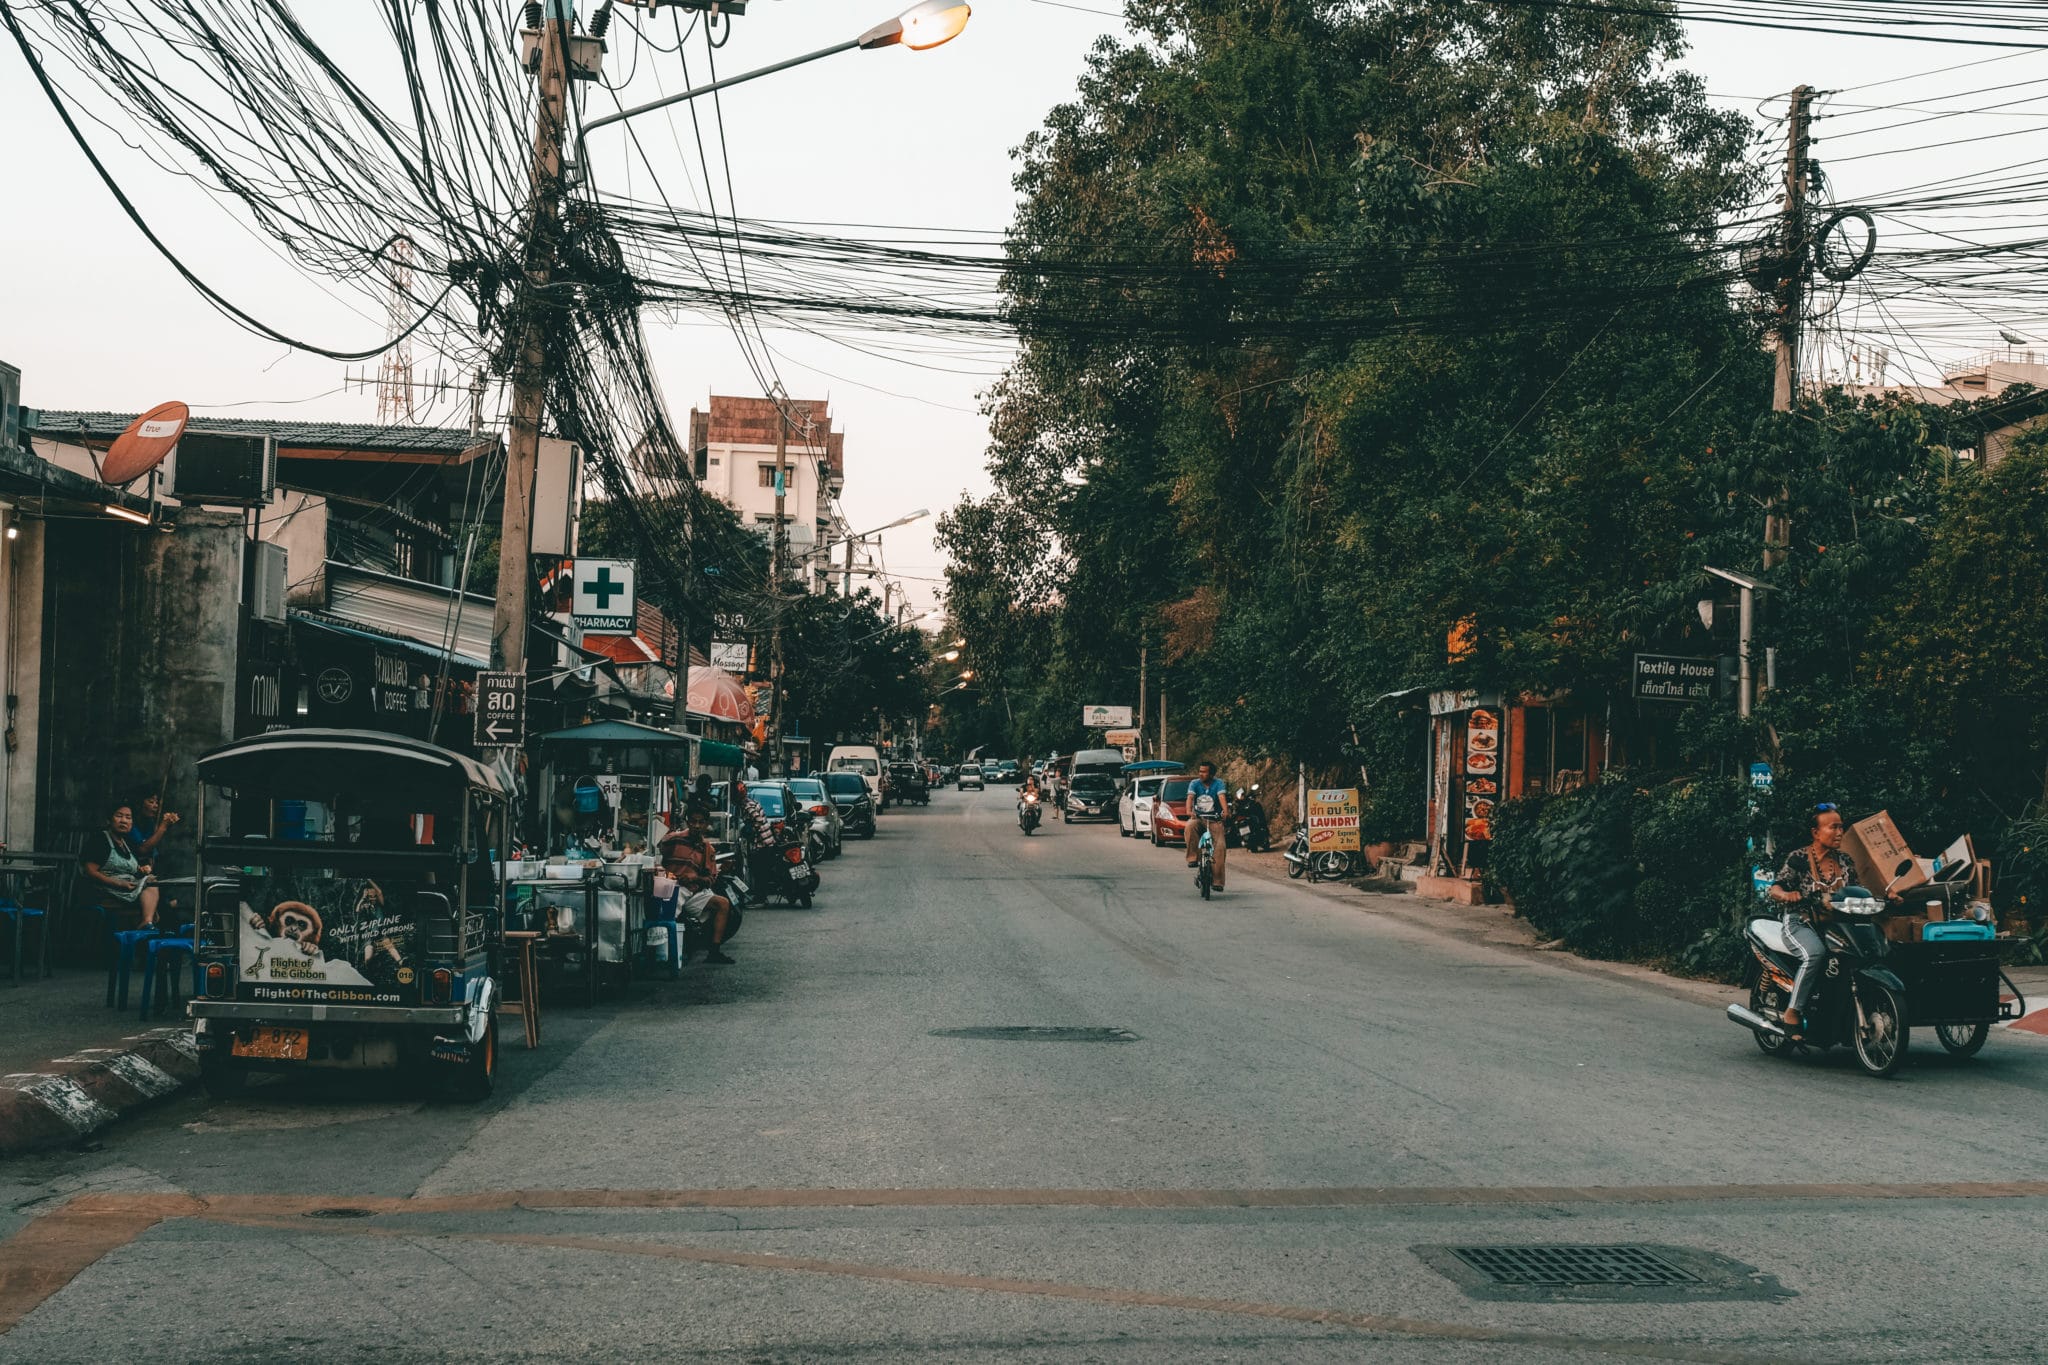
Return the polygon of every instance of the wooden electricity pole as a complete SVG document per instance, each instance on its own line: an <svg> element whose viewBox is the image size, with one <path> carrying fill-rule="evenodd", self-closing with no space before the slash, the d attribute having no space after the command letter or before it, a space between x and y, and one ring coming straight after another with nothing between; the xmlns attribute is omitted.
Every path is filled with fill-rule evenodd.
<svg viewBox="0 0 2048 1365"><path fill-rule="evenodd" d="M525 672L531 570L532 504L547 385L542 301L554 261L562 186L562 145L569 75L567 68L567 6L549 5L539 41L538 102L532 170L533 200L517 307L518 341L513 363L512 405L493 624L493 664L503 671Z"/></svg>
<svg viewBox="0 0 2048 1365"><path fill-rule="evenodd" d="M1792 411L1799 383L1801 328L1806 279L1811 265L1811 249L1805 213L1808 182L1812 87L1803 84L1792 91L1788 127L1780 247L1783 278L1779 283L1773 409L1782 412ZM1764 565L1767 570L1781 563L1790 544L1789 490L1783 490L1766 515Z"/></svg>
<svg viewBox="0 0 2048 1365"><path fill-rule="evenodd" d="M771 646L771 680L768 749L771 773L781 772L784 755L782 713L784 678L782 614L783 569L787 540L784 522L787 472L787 448L789 419L785 402L779 394L775 396L778 413L774 497L774 519L771 538L770 592L774 601Z"/></svg>

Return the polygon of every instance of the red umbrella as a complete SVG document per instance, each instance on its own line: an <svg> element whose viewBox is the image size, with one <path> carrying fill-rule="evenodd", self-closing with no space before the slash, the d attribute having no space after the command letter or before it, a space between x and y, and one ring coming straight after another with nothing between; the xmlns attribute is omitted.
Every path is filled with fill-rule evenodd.
<svg viewBox="0 0 2048 1365"><path fill-rule="evenodd" d="M688 710L733 722L750 723L755 719L755 702L741 681L719 668L691 668L688 695Z"/></svg>

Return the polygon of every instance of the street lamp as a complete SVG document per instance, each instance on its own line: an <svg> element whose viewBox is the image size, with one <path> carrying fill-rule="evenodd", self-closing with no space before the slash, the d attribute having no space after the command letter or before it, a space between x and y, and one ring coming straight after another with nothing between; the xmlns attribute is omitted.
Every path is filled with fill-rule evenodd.
<svg viewBox="0 0 2048 1365"><path fill-rule="evenodd" d="M605 126L846 51L900 45L919 52L944 44L962 31L971 16L971 7L962 0L922 0L899 15L872 27L858 37L834 45L584 122L577 136L575 163L580 170L585 164L584 147L588 134Z"/></svg>

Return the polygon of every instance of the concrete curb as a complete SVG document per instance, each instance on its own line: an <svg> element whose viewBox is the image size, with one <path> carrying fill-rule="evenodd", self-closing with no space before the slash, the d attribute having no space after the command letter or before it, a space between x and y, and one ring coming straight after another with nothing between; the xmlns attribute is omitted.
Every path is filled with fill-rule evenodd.
<svg viewBox="0 0 2048 1365"><path fill-rule="evenodd" d="M90 1048L50 1062L47 1070L0 1076L0 1159L73 1143L122 1117L186 1088L199 1078L198 1054L189 1026L156 1028L125 1039L119 1048Z"/></svg>

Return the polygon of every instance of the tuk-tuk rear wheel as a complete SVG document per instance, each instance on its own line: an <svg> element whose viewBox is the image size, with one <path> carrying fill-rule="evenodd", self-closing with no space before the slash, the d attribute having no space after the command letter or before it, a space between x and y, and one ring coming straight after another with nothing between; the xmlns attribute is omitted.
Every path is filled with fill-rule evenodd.
<svg viewBox="0 0 2048 1365"><path fill-rule="evenodd" d="M1990 1025L1986 1021L1973 1024L1945 1024L1937 1026L1936 1034L1943 1047L1952 1055L1961 1058L1971 1057L1983 1047L1988 1038Z"/></svg>
<svg viewBox="0 0 2048 1365"><path fill-rule="evenodd" d="M215 1099L231 1099L240 1096L246 1088L249 1075L248 1068L225 1055L216 1053L203 1056L200 1065L200 1078L202 1087L208 1096Z"/></svg>

